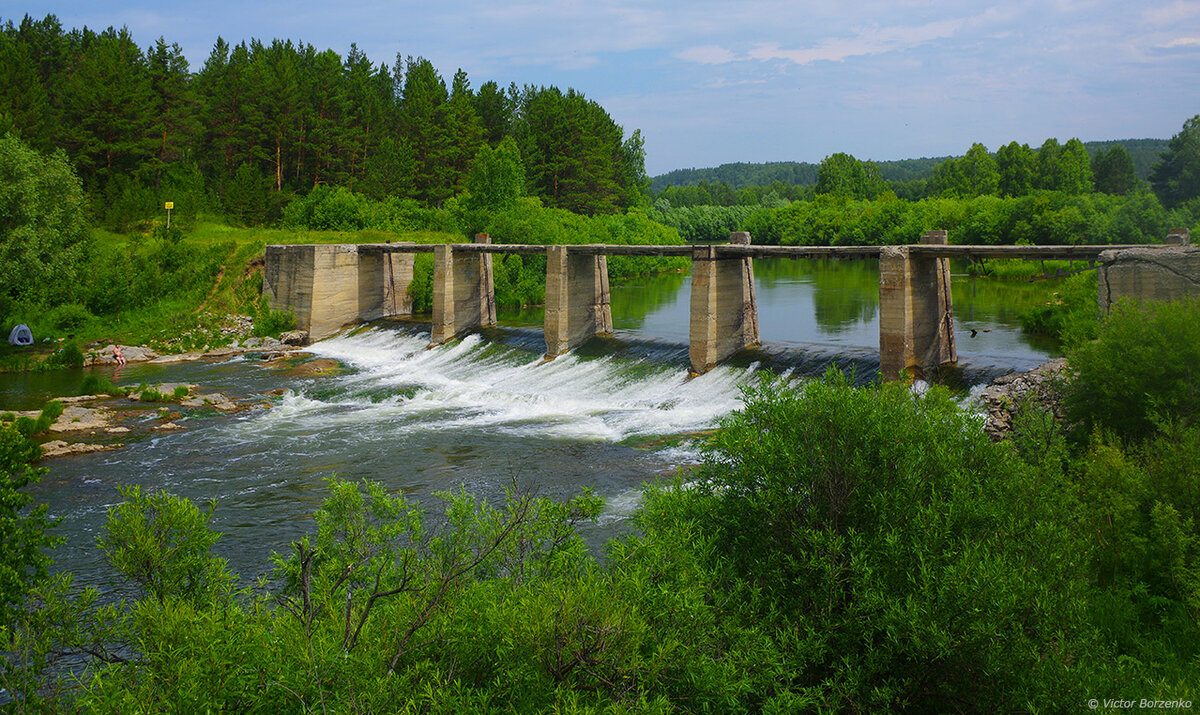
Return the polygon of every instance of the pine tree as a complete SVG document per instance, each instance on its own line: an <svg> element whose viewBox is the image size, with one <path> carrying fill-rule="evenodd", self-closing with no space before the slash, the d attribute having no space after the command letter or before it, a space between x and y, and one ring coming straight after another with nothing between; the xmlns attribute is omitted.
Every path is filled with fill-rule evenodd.
<svg viewBox="0 0 1200 715"><path fill-rule="evenodd" d="M149 74L142 54L125 28L118 31L111 28L98 35L85 30L81 37L82 51L72 59L73 67L63 88L65 143L87 188L100 188L111 175L135 175L154 156L157 145L152 133L154 99L152 93Z"/></svg>
<svg viewBox="0 0 1200 715"><path fill-rule="evenodd" d="M1182 130L1170 139L1167 151L1163 152L1159 161L1153 168L1150 177L1153 190L1165 207L1175 208L1200 196L1200 114L1185 121Z"/></svg>
<svg viewBox="0 0 1200 715"><path fill-rule="evenodd" d="M1092 172L1094 176L1096 191L1116 195L1126 195L1137 186L1138 181L1133 160L1128 151L1121 144L1116 144L1107 150L1099 152L1092 159Z"/></svg>
<svg viewBox="0 0 1200 715"><path fill-rule="evenodd" d="M428 203L436 203L452 195L453 184L448 164L449 140L446 128L442 123L443 115L441 108L448 100L445 84L429 61L423 58L411 58L407 60L403 86L402 108L400 122L401 134L409 143L412 148L415 166L414 177L414 195L418 200Z"/></svg>
<svg viewBox="0 0 1200 715"><path fill-rule="evenodd" d="M153 106L153 118L152 131L158 139L158 147L155 159L152 163L155 187L160 185L164 168L185 158L193 144L194 138L199 129L197 114L198 104L191 84L187 61L180 46L174 43L168 46L161 36L147 56Z"/></svg>

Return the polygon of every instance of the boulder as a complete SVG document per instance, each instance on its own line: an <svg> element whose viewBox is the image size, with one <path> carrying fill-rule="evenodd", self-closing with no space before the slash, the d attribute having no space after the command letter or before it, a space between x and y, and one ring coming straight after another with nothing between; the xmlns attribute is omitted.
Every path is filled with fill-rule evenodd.
<svg viewBox="0 0 1200 715"><path fill-rule="evenodd" d="M1048 362L1028 372L1005 375L995 380L982 391L978 400L988 416L983 430L996 442L1011 434L1015 414L1022 403L1028 402L1049 412L1057 419L1062 421L1064 414L1057 386L1067 375L1067 362L1063 357Z"/></svg>
<svg viewBox="0 0 1200 715"><path fill-rule="evenodd" d="M49 458L112 450L125 446L119 443L107 445L80 443L69 443L62 440L54 440L42 444L42 458Z"/></svg>
<svg viewBox="0 0 1200 715"><path fill-rule="evenodd" d="M143 362L148 362L158 358L159 354L149 348L141 346L120 346L126 363ZM91 350L85 357L85 365L115 365L116 361L113 355L113 345L109 344L98 350Z"/></svg>
<svg viewBox="0 0 1200 715"><path fill-rule="evenodd" d="M308 344L309 338L308 332L303 330L294 330L281 333L278 340L285 345L298 346L303 346Z"/></svg>

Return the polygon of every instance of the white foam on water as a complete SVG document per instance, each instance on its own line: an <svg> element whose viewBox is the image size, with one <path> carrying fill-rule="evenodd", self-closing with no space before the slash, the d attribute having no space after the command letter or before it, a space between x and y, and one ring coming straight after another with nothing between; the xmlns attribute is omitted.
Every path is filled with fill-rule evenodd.
<svg viewBox="0 0 1200 715"><path fill-rule="evenodd" d="M309 348L314 354L341 362L355 370L351 374L326 378L312 388L286 394L275 408L251 419L258 429L304 432L306 423L317 421L325 428L356 424L384 434L390 429L409 431L486 430L539 438L617 442L627 438L677 434L708 429L741 404L740 386L750 380L757 369L722 366L689 381L684 370L637 360L619 360L608 357L584 359L570 353L543 364L540 355L485 342L477 334L435 349L426 349L428 337L374 329L319 342Z"/></svg>

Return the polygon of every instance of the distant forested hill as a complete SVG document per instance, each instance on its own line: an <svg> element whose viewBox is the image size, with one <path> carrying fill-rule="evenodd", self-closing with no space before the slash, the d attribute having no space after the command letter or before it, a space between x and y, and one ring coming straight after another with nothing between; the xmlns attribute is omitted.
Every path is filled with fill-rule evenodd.
<svg viewBox="0 0 1200 715"><path fill-rule="evenodd" d="M1168 139L1124 139L1118 140L1086 142L1085 147L1093 158L1098 152L1106 150L1115 145L1122 145L1130 155L1134 162L1135 169L1138 177L1143 180L1147 179L1154 164L1158 162L1161 153L1167 150L1169 143Z"/></svg>
<svg viewBox="0 0 1200 715"><path fill-rule="evenodd" d="M819 164L803 162L787 162L751 163L740 162L727 164L712 168L675 170L652 178L651 190L656 194L669 186L690 186L702 183L722 183L734 190L755 186L766 186L778 181L791 185L816 185ZM1088 142L1084 144L1091 156L1116 144L1122 144L1132 157L1139 177L1145 179L1162 151L1166 151L1168 139L1123 139L1119 140ZM937 166L950 157L925 158L875 162L884 181L905 182L929 178Z"/></svg>
<svg viewBox="0 0 1200 715"><path fill-rule="evenodd" d="M778 181L788 185L807 185L816 184L818 165L804 162L773 162L760 164L739 162L721 165L715 168L691 169L678 169L653 178L651 189L656 193L669 186L688 186L697 185L703 182L714 183L722 183L734 190L751 186L766 186Z"/></svg>

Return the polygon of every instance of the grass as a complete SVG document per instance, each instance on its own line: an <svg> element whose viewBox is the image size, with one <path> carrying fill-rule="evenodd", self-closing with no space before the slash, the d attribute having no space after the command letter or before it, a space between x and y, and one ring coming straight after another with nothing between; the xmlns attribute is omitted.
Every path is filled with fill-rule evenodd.
<svg viewBox="0 0 1200 715"><path fill-rule="evenodd" d="M285 324L278 315L270 315L261 308L262 260L266 245L400 242L439 243L462 241L461 235L425 231L401 233L381 230L339 231L233 227L210 217L203 217L186 233L164 236L160 230L146 234L118 234L96 227L92 232L94 254L88 282L63 299L79 301L78 309L71 311L72 321L55 321L55 314L38 306L13 306L6 317L9 330L16 323L29 323L37 342L32 346L0 345L0 371L28 371L54 368L48 358L70 338L87 354L89 345L101 347L107 344L145 345L162 352L183 352L226 344L231 340L229 315L273 318L273 326ZM111 306L108 312L97 307L98 303Z"/></svg>
<svg viewBox="0 0 1200 715"><path fill-rule="evenodd" d="M1060 278L1088 268L1092 265L1087 261L1069 261L1055 260L1035 261L1019 259L982 259L977 262L966 262L965 273L1005 280L1024 280L1031 281L1046 278Z"/></svg>

